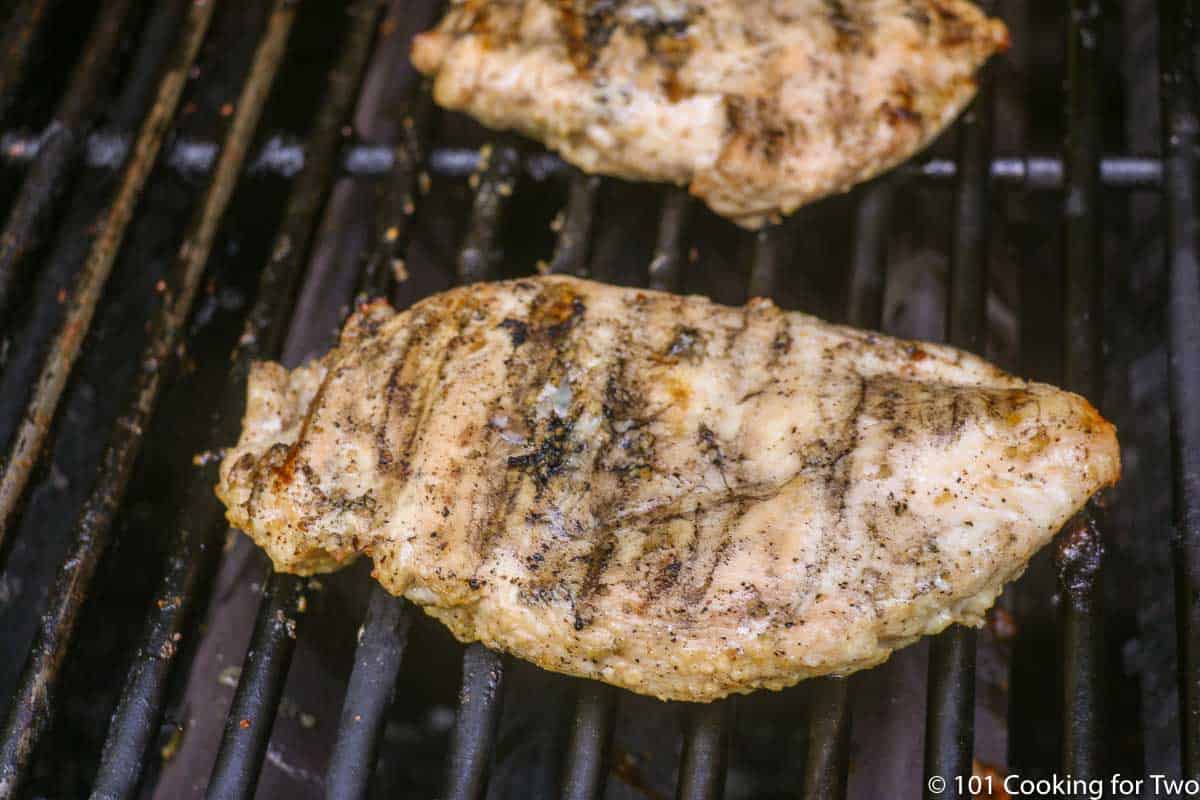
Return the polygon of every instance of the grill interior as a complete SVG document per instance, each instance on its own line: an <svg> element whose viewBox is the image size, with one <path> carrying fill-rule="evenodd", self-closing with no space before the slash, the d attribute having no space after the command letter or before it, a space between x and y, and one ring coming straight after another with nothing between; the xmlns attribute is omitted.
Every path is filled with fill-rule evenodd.
<svg viewBox="0 0 1200 800"><path fill-rule="evenodd" d="M436 19L435 3L418 1L140 0L15 0L0 31L0 335L0 435L7 444L0 484L0 660L0 797L263 796L681 798L929 796L927 775L1200 775L1200 266L1196 260L1197 3L1005 0L994 7L1013 30L1014 50L990 66L974 108L928 152L893 173L754 235L735 229L674 189L586 177L533 145L437 111L406 61L409 37ZM1119 489L1082 513L1009 589L984 630L954 629L867 672L709 705L666 704L546 672L475 646L465 646L366 579L366 564L314 582L271 573L262 554L222 524L212 455L237 437L248 364L269 357L293 365L324 350L351 304L383 295L402 306L457 283L528 274L538 269L590 275L613 283L701 293L732 304L758 294L835 321L948 342L986 355L1012 371L1085 393L1120 427L1127 473Z"/></svg>

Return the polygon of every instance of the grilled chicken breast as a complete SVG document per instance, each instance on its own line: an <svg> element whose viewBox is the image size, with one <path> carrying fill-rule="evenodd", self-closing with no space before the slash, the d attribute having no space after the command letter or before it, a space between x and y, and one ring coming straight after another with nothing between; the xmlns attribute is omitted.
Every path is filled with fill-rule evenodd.
<svg viewBox="0 0 1200 800"><path fill-rule="evenodd" d="M593 678L663 698L700 701L878 664L893 650L956 622L978 625L1000 590L1091 495L1119 477L1119 455L1114 430L1081 396L1015 378L964 352L838 327L757 299L740 309L698 298L612 287L573 278L546 277L457 288L398 313L381 303L359 309L331 354L290 372L269 362L253 369L242 438L223 460L218 490L232 523L256 539L280 570L304 574L333 570L366 552L385 588L424 607L464 641L479 640L553 670Z"/></svg>
<svg viewBox="0 0 1200 800"><path fill-rule="evenodd" d="M435 77L434 94L439 105L468 113L492 128L516 130L541 140L582 169L603 174L686 185L716 211L751 229L820 197L850 188L912 155L952 121L975 93L974 72L991 54L1007 46L1007 28L965 0L455 0L437 28L416 38L411 57L418 70Z"/></svg>

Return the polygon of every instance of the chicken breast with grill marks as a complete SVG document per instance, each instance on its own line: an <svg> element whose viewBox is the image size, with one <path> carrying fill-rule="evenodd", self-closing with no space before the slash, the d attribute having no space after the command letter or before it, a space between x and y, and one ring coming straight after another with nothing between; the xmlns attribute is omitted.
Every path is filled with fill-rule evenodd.
<svg viewBox="0 0 1200 800"><path fill-rule="evenodd" d="M255 538L282 571L304 574L333 570L365 552L384 587L424 607L464 641L479 640L553 670L593 678L663 698L700 701L878 664L893 650L956 622L977 625L1002 588L1094 492L1118 480L1119 456L1114 429L1080 396L1013 377L966 353L831 325L756 299L743 308L722 307L701 298L619 288L566 277L545 277L457 288L397 313L384 304L365 306L349 321L338 347L320 360L289 372L277 364L258 364L252 373L242 438L223 460L218 490L231 522Z"/></svg>
<svg viewBox="0 0 1200 800"><path fill-rule="evenodd" d="M540 140L586 171L684 185L719 213L750 229L815 199L850 188L909 157L949 124L975 94L974 72L991 54L1008 46L1006 27L963 0L455 0L437 28L416 38L411 57L418 70L435 77L434 94L439 105L470 114L492 128L517 130Z"/></svg>

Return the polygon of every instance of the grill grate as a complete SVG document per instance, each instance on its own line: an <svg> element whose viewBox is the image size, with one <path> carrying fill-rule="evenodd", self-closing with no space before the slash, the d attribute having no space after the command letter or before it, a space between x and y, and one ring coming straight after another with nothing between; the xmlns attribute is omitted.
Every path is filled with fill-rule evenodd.
<svg viewBox="0 0 1200 800"><path fill-rule="evenodd" d="M1063 161L1058 155L1032 155L1023 157L999 156L990 159L989 176L994 183L1036 191L1062 190L1064 173ZM1105 187L1121 189L1161 189L1163 161L1155 156L1103 156L1100 161L1100 179ZM305 147L281 133L270 136L249 160L249 175L268 175L294 176L306 162ZM397 161L404 158L391 146L352 142L344 148L338 164L344 175L361 178L390 176L399 167ZM209 174L216 160L218 146L209 140L181 137L174 141L165 159L166 165L182 174L192 176ZM128 153L129 137L103 129L92 134L84 141L83 164L91 169L111 169L121 164ZM430 170L442 178L465 178L479 171L479 149L436 145L427 157ZM920 156L894 170L894 174L904 179L925 181L932 185L943 185L955 181L959 164L953 159ZM25 168L42 153L41 135L15 131L0 135L0 163ZM557 178L574 169L551 153L537 151L526 154L521 166L524 174L537 180Z"/></svg>
<svg viewBox="0 0 1200 800"><path fill-rule="evenodd" d="M310 159L294 187L252 310L235 356L230 389L230 404L240 406L251 362L279 353L316 225L333 177L333 164L367 64L371 41L382 5L378 0L357 0L346 9L353 22L340 58L329 75L326 98L309 139ZM296 637L297 608L304 593L304 580L289 575L271 575L267 581L249 652L226 724L208 792L212 798L252 796L275 717ZM214 498L208 498L210 522L203 527L210 530L223 515ZM217 420L223 434L229 434L241 412ZM211 475L206 475L198 492L206 492L211 484ZM214 442L229 440L227 435L213 438Z"/></svg>
<svg viewBox="0 0 1200 800"><path fill-rule="evenodd" d="M147 353L156 363L145 362L140 386L105 455L99 481L80 518L76 548L62 568L11 705L0 745L0 795L13 794L29 761L37 736L45 725L54 685L91 579L107 539L107 533L129 475L158 384L158 363L163 355L154 348ZM102 232L89 255L63 325L55 339L0 479L0 532L4 531L26 486L73 365L114 262L117 251L182 94L186 73L196 56L212 15L212 5L198 4L189 16L177 62L168 70L134 148L139 157L129 162L117 197L112 206ZM162 328L158 341L169 355L180 325L187 315L189 302L180 310L166 311L158 324Z"/></svg>
<svg viewBox="0 0 1200 800"><path fill-rule="evenodd" d="M0 51L3 55L0 61L0 116L4 115L12 104L26 67L37 34L53 0L22 0L18 6L12 10L3 38L0 42Z"/></svg>
<svg viewBox="0 0 1200 800"><path fill-rule="evenodd" d="M1166 157L1166 235L1168 244L1170 381L1175 515L1177 532L1177 591L1180 626L1181 693L1183 700L1183 765L1186 776L1200 776L1200 594L1196 593L1200 583L1200 407L1193 399L1200 395L1200 256L1197 252L1197 147L1200 142L1200 112L1195 68L1200 29L1196 4L1164 1L1160 5L1163 79L1163 150Z"/></svg>
<svg viewBox="0 0 1200 800"><path fill-rule="evenodd" d="M105 72L104 65L112 58L132 5L131 0L122 0L106 7L89 40L74 72L71 82L54 115L54 121L39 140L37 156L30 168L0 236L0 309L7 307L16 272L31 247L35 244L36 234L56 196L63 188L64 178L84 139L84 135L98 109L97 94ZM0 112L4 105L4 88L0 84ZM17 48L13 57L22 58L25 51ZM37 11L44 9L44 1Z"/></svg>
<svg viewBox="0 0 1200 800"><path fill-rule="evenodd" d="M217 4L214 0L165 3L156 8L134 59L129 93L143 96L151 76L161 76L139 131L88 131L98 115L100 90L136 4L131 0L105 2L49 128L37 135L11 132L0 140L0 160L27 170L0 237L0 316L76 167L121 168L118 186L81 273L0 475L0 545L8 536L122 243L156 162L208 181L157 312L136 383L111 439L7 714L0 746L0 797L18 796L53 707L61 670L159 395L172 366L222 218L242 174L273 173L296 178L238 347L210 439L217 445L235 438L250 362L279 355L328 193L338 175L383 177L376 240L359 275L358 300L387 296L394 262L405 256L423 170L479 181L457 263L457 281L467 283L499 277L501 228L519 177L567 180L567 202L548 270L586 275L603 182L505 138L481 152L429 144L433 115L427 85L419 89L399 147L347 142L344 128L359 97L384 1L356 0L346 9L351 21L311 131L303 144L274 138L252 154L250 146L302 6L290 0L275 1L223 144L167 137ZM1200 468L1200 407L1187 399L1200 395L1200 263L1196 254L1197 39L1196 2L1161 2L1164 156L1101 156L1100 6L1090 0L1070 0L1066 5L1069 139L1061 156L993 157L993 94L987 82L959 130L957 159L926 158L870 185L859 196L849 280L848 320L858 326L881 328L887 264L886 242L899 183L918 180L954 185L954 213L946 340L977 352L985 345L992 185L1062 191L1065 278L1063 384L1096 400L1102 391L1101 202L1104 188L1164 190L1171 290L1169 307L1182 712L1182 774L1200 777ZM213 469L196 470L170 542L167 566L103 749L95 796L128 797L138 788L178 654L175 645L216 565L222 512L212 495ZM1062 535L1055 557L1063 593L1063 772L1086 778L1104 775L1102 569L1104 515L1091 506ZM252 797L279 708L307 589L303 579L273 574L267 582L207 793L214 798ZM412 619L407 604L376 587L371 593L326 779L331 797L365 795ZM956 627L933 640L929 666L925 751L925 775L970 775L973 767L975 632ZM475 798L485 794L505 688L505 658L474 644L464 651L459 711L450 747L444 797ZM569 799L603 796L620 694L601 684L579 680L561 781ZM842 797L846 789L853 678L816 680L802 793L809 798ZM677 787L680 798L721 798L736 702L686 707L687 724ZM689 197L664 189L657 241L643 280L650 288L679 290L685 275ZM53 14L49 0L25 0L13 11L0 60L0 116L10 108L32 47ZM747 293L770 296L779 284L789 241L779 225L755 235Z"/></svg>

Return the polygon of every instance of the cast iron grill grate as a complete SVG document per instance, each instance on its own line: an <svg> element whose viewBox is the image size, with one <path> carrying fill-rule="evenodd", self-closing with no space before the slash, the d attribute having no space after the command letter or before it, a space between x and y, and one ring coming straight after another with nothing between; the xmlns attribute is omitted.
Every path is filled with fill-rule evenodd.
<svg viewBox="0 0 1200 800"><path fill-rule="evenodd" d="M417 87L397 140L386 145L351 141L346 134L380 35L385 0L347 2L347 25L304 142L256 134L298 19L317 4L273 1L221 141L170 136L219 0L165 0L146 10L132 0L103 2L48 127L36 134L13 130L0 139L0 154L9 168L23 170L0 240L0 320L11 327L14 307L47 238L79 236L57 213L76 172L119 167L116 185L8 449L0 479L0 554L5 553L86 336L156 164L205 184L156 305L140 365L75 528L75 540L45 603L25 610L43 616L7 707L0 745L0 798L23 792L87 599L164 387L172 377L222 221L240 181L257 172L290 178L289 195L230 366L209 441L214 448L236 439L249 364L281 355L332 187L342 177L381 181L375 230L357 279L355 301L389 296L424 195L422 181L470 178L475 193L456 261L457 281L467 283L501 276L501 231L522 179L565 181L567 200L546 270L587 274L603 183L505 136L480 150L436 142L428 87ZM946 341L981 352L985 341L994 186L1061 191L1064 277L1062 385L1100 401L1104 392L1101 305L1105 189L1162 191L1168 250L1171 436L1173 442L1182 774L1200 778L1200 404L1200 265L1196 253L1197 3L1161 2L1162 157L1104 156L1101 147L1101 6L1089 0L1065 2L1068 135L1061 155L996 158L992 144L993 94L988 82L956 131L957 157L925 157L858 191L846 317L854 326L882 327L887 236L900 186L924 182L954 187ZM139 791L177 664L187 651L175 644L189 627L218 557L222 510L212 495L213 468L195 470L166 547L166 565L105 741L94 783L94 797L128 797ZM1106 776L1104 620L1099 587L1107 531L1101 510L1089 507L1061 535L1056 555L1062 601L1062 771L1084 779ZM302 578L269 575L207 790L211 797L252 797L281 701L309 589ZM408 604L375 588L370 597L324 783L329 797L365 796L412 621ZM927 777L973 774L976 635L956 627L934 640L930 652L924 759ZM484 795L504 698L506 659L474 644L463 655L461 699L449 751L444 798L476 798ZM571 798L602 797L620 695L608 686L581 681L561 774L561 795ZM811 799L846 795L852 678L820 680L807 721L808 744L800 794ZM680 798L717 798L724 790L734 703L689 707L677 785ZM64 9L46 0L26 0L11 11L0 52L0 115L12 108L38 38ZM688 266L690 199L679 190L664 190L654 251L639 280L654 289L681 289ZM786 277L786 238L778 225L753 236L747 294L773 295ZM145 13L120 93L128 126L96 131L108 72L141 11Z"/></svg>

